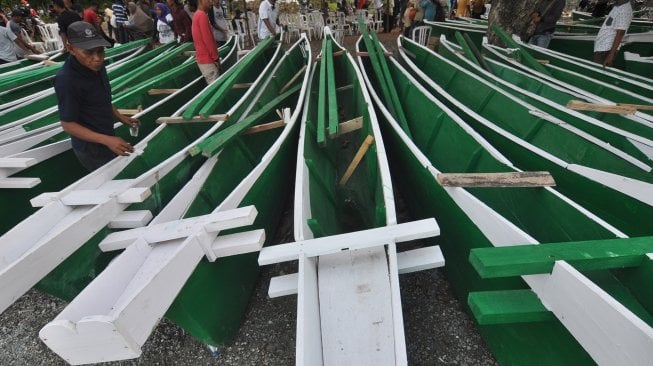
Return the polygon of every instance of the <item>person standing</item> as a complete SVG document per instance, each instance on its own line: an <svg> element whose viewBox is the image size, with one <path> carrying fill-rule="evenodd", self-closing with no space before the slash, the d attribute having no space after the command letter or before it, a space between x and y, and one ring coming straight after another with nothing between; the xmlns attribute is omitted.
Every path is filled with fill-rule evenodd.
<svg viewBox="0 0 653 366"><path fill-rule="evenodd" d="M117 42L123 44L128 41L127 34L127 30L123 25L128 22L127 11L122 0L114 0L112 6L112 10L115 17L116 25L115 33Z"/></svg>
<svg viewBox="0 0 653 366"><path fill-rule="evenodd" d="M165 4L161 3L157 3L155 6L155 10L157 15L157 22L156 27L158 35L158 39L159 43L164 44L170 43L175 41L175 36L171 24L173 24L174 20L173 16L171 15L170 10Z"/></svg>
<svg viewBox="0 0 653 366"><path fill-rule="evenodd" d="M67 33L67 29L69 25L82 19L78 14L68 9L65 5L64 0L53 0L53 7L54 11L58 14L57 21L59 29L59 33L62 39L64 45L64 49L68 49Z"/></svg>
<svg viewBox="0 0 653 366"><path fill-rule="evenodd" d="M15 9L11 14L11 18L6 26L11 32L15 34L20 41L16 43L15 51L17 58L22 58L26 55L32 53L36 54L40 53L35 47L29 44L27 39L22 35L20 24L26 15L23 9Z"/></svg>
<svg viewBox="0 0 653 366"><path fill-rule="evenodd" d="M212 4L212 0L199 0L197 10L194 14L192 24L192 37L196 52L196 58L198 66L208 85L216 80L220 73L220 61L215 40L209 20L207 12L211 10Z"/></svg>
<svg viewBox="0 0 653 366"><path fill-rule="evenodd" d="M192 42L192 19L189 15L185 10L183 6L179 0L167 0L167 3L173 18L172 26L174 34L174 37L178 39L180 43Z"/></svg>
<svg viewBox="0 0 653 366"><path fill-rule="evenodd" d="M97 31L92 25L82 21L71 23L67 30L70 56L55 76L54 85L62 128L71 136L73 151L82 165L91 172L118 156L127 156L134 151L132 146L119 137L115 136L114 123L116 119L126 125L140 124L139 120L122 115L111 103L111 90L104 62L105 47L111 45Z"/></svg>
<svg viewBox="0 0 653 366"><path fill-rule="evenodd" d="M276 31L276 27L278 20L278 16L279 12L275 5L276 0L264 0L260 2L259 10L258 33L259 40L263 40L269 37L275 37L277 33Z"/></svg>
<svg viewBox="0 0 653 366"><path fill-rule="evenodd" d="M532 23L536 25L535 30L529 41L530 44L545 48L547 49L555 31L556 25L561 16L566 4L566 0L550 0L550 1L546 8L542 11L537 11L532 14L531 19Z"/></svg>
<svg viewBox="0 0 653 366"><path fill-rule="evenodd" d="M630 0L617 0L614 6L606 18L596 37L594 45L594 54L593 61L604 66L611 66L616 55L617 51L626 32L630 25L633 16L633 12Z"/></svg>
<svg viewBox="0 0 653 366"><path fill-rule="evenodd" d="M212 11L208 13L213 30L214 37L216 41L218 47L219 47L225 44L227 40L228 25L227 24L227 10L222 0L214 0L213 2Z"/></svg>
<svg viewBox="0 0 653 366"><path fill-rule="evenodd" d="M22 40L15 35L8 27L0 27L0 64L17 61L16 51L17 47L21 47Z"/></svg>

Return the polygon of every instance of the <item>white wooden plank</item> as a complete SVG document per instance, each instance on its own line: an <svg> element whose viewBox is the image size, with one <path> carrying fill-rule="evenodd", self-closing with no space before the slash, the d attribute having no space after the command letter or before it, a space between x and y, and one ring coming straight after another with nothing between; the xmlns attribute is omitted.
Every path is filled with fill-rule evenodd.
<svg viewBox="0 0 653 366"><path fill-rule="evenodd" d="M30 200L30 203L32 207L44 207L49 204L53 202L58 201L58 197L59 193L57 192L45 192L35 197Z"/></svg>
<svg viewBox="0 0 653 366"><path fill-rule="evenodd" d="M258 251L262 248L265 241L265 230L261 229L232 234L219 236L214 240L211 247L214 255L217 258L253 252Z"/></svg>
<svg viewBox="0 0 653 366"><path fill-rule="evenodd" d="M408 360L406 346L403 318L403 311L402 307L397 258L396 245L394 242L387 245L387 254L391 293L390 299L392 308L392 315L394 339L395 365L400 366L408 365Z"/></svg>
<svg viewBox="0 0 653 366"><path fill-rule="evenodd" d="M445 260L439 246L430 246L398 253L397 252L398 268L399 274L403 274L418 271L431 269L441 267L445 265Z"/></svg>
<svg viewBox="0 0 653 366"><path fill-rule="evenodd" d="M299 255L299 269L296 342L296 366L319 366L323 365L323 361L322 338L320 320L320 304L318 290L318 279L316 258L309 258L304 255Z"/></svg>
<svg viewBox="0 0 653 366"><path fill-rule="evenodd" d="M142 346L165 313L204 254L195 237L173 241L152 247L142 241L130 247L110 264L105 270L70 303L54 321L46 325L40 332L40 336L51 349L72 364L80 364L110 361L139 357Z"/></svg>
<svg viewBox="0 0 653 366"><path fill-rule="evenodd" d="M32 188L41 183L41 178L32 178L26 177L22 178L14 177L8 178L0 178L0 189L27 189Z"/></svg>
<svg viewBox="0 0 653 366"><path fill-rule="evenodd" d="M200 216L151 225L146 227L127 230L110 234L99 245L102 251L110 251L124 248L136 240L140 238L151 244L193 236L206 231L205 226L209 224L216 224L212 228L228 229L252 224L254 220L256 210L253 205L242 208Z"/></svg>
<svg viewBox="0 0 653 366"><path fill-rule="evenodd" d="M133 211L124 211L120 213L109 222L108 227L114 229L129 229L133 228L142 227L146 225L153 217L152 213L148 210L135 210Z"/></svg>
<svg viewBox="0 0 653 366"><path fill-rule="evenodd" d="M0 168L25 168L33 165L37 163L37 160L32 158L18 158L6 157L4 158L0 158Z"/></svg>
<svg viewBox="0 0 653 366"><path fill-rule="evenodd" d="M277 245L264 248L259 256L259 265L265 265L298 259L299 253L303 253L308 257L325 255L338 252L344 249L362 249L386 244L392 241L401 242L426 238L439 235L439 227L433 218L355 232L308 240L300 241L293 243Z"/></svg>
<svg viewBox="0 0 653 366"><path fill-rule="evenodd" d="M556 316L590 355L598 365L649 365L653 359L653 329L641 319L567 263L563 261L556 261L552 273L537 292L542 301Z"/></svg>
<svg viewBox="0 0 653 366"><path fill-rule="evenodd" d="M56 216L52 217L59 222L44 235L40 235L38 228L34 228L35 234L35 240L27 240L23 234L25 232L24 227L0 238L0 289L0 312L2 312L18 298L37 283L43 277L63 261L106 225L106 217L112 217L125 208L125 204L119 204L114 201L110 201L105 204L94 207L87 210L80 209L78 215L68 215L62 220ZM24 237L24 239L10 240L10 238Z"/></svg>
<svg viewBox="0 0 653 366"><path fill-rule="evenodd" d="M151 195L150 187L139 187L137 188L130 188L122 192L116 192L104 189L90 190L77 190L69 193L60 198L61 202L66 205L73 206L92 205L96 205L104 203L115 197L119 203L137 203L142 202Z"/></svg>
<svg viewBox="0 0 653 366"><path fill-rule="evenodd" d="M299 274L297 273L290 274L274 277L271 278L269 287L268 292L268 297L273 298L284 296L293 295L298 293L298 288Z"/></svg>
<svg viewBox="0 0 653 366"><path fill-rule="evenodd" d="M117 201L120 203L138 203L142 202L150 196L151 196L151 191L149 187L136 187L128 189L122 193L117 196Z"/></svg>
<svg viewBox="0 0 653 366"><path fill-rule="evenodd" d="M385 248L375 247L320 256L318 266L320 312L324 365L395 365L393 321L392 315L390 283Z"/></svg>
<svg viewBox="0 0 653 366"><path fill-rule="evenodd" d="M649 260L653 260L653 253L648 253L647 256L649 259Z"/></svg>

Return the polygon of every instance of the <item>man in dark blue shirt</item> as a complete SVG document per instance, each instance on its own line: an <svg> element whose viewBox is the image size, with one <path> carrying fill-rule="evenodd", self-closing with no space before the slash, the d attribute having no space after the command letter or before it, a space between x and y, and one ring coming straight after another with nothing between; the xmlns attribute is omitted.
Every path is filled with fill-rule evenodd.
<svg viewBox="0 0 653 366"><path fill-rule="evenodd" d="M104 63L104 48L110 44L88 23L82 21L73 23L67 28L70 56L55 77L55 90L58 100L60 118L63 129L71 135L73 150L83 166L92 172L118 155L126 156L133 152L133 147L115 134L113 126L116 119L129 126L140 121L120 114L113 106L111 100L111 90Z"/></svg>

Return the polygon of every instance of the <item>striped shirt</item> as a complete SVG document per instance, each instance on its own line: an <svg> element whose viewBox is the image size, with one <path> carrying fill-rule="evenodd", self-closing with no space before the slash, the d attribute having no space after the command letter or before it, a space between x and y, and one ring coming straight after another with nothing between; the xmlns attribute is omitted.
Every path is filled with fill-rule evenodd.
<svg viewBox="0 0 653 366"><path fill-rule="evenodd" d="M118 24L127 22L128 18L127 17L127 12L125 6L121 4L115 3L113 3L111 7L115 17L117 25Z"/></svg>

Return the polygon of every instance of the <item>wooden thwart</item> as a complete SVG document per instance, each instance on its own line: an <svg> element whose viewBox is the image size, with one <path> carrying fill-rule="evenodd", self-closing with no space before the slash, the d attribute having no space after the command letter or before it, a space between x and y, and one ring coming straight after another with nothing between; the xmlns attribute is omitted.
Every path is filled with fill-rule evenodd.
<svg viewBox="0 0 653 366"><path fill-rule="evenodd" d="M588 103L576 100L571 100L566 106L567 108L575 110L595 111L600 112L606 113L625 114L633 114L637 112L637 108L633 105L609 105Z"/></svg>
<svg viewBox="0 0 653 366"><path fill-rule="evenodd" d="M148 91L148 95L156 95L173 94L181 89L151 89Z"/></svg>
<svg viewBox="0 0 653 366"><path fill-rule="evenodd" d="M243 132L243 135L255 134L256 133L267 131L273 129L279 128L285 126L285 122L282 118L282 120L279 120L272 122L251 127Z"/></svg>
<svg viewBox="0 0 653 366"><path fill-rule="evenodd" d="M342 135L351 132L361 129L363 124L363 117L356 117L356 118L343 122L339 124L338 135Z"/></svg>
<svg viewBox="0 0 653 366"><path fill-rule="evenodd" d="M232 86L232 89L246 89L252 86L254 84L252 83L237 83Z"/></svg>
<svg viewBox="0 0 653 366"><path fill-rule="evenodd" d="M118 109L118 112L124 115L128 116L132 116L142 112L142 106L140 105L135 109Z"/></svg>
<svg viewBox="0 0 653 366"><path fill-rule="evenodd" d="M519 172L497 173L441 173L437 175L438 182L444 187L538 187L555 186L556 184L552 176L548 172L543 171L539 172Z"/></svg>
<svg viewBox="0 0 653 366"><path fill-rule="evenodd" d="M339 183L342 186L346 185L346 184L363 158L374 141L374 136L368 135L361 145L354 158L348 167L345 173L341 179Z"/></svg>
<svg viewBox="0 0 653 366"><path fill-rule="evenodd" d="M296 82L299 77L304 73L307 68L307 65L304 65L285 85L280 89L279 94L282 94Z"/></svg>
<svg viewBox="0 0 653 366"><path fill-rule="evenodd" d="M358 52L357 51L356 56L363 57L369 57L369 52ZM393 53L385 51L384 54L386 56L393 56Z"/></svg>
<svg viewBox="0 0 653 366"><path fill-rule="evenodd" d="M156 122L160 124L165 123L169 124L178 123L189 123L204 122L202 123L209 122L216 122L225 121L229 119L229 114L217 114L215 115L210 115L204 118L204 117L197 116L189 119L181 117L182 116L176 117L159 117Z"/></svg>

